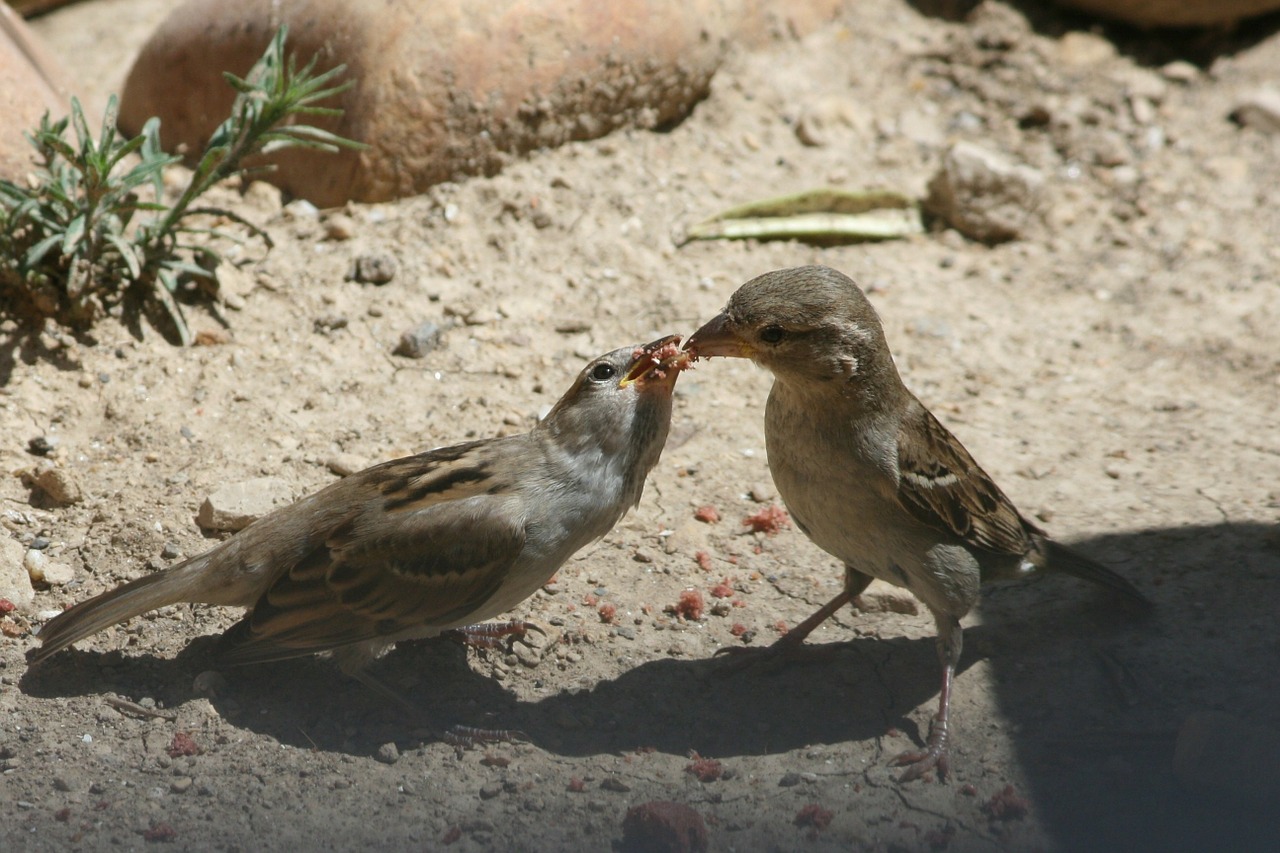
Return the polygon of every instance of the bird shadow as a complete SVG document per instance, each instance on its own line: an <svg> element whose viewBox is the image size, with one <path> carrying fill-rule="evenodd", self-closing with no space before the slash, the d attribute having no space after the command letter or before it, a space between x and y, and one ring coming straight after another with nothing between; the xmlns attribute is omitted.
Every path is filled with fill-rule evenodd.
<svg viewBox="0 0 1280 853"><path fill-rule="evenodd" d="M1276 849L1280 825L1245 781L1226 791L1175 777L1171 768L1178 729L1189 715L1204 710L1227 712L1253 725L1280 731L1280 686L1273 674L1279 648L1274 602L1280 599L1280 529L1272 525L1226 523L1104 535L1072 544L1131 578L1155 600L1155 613L1139 618L1108 593L1063 577L990 588L968 622L956 690L993 691L997 720L974 719L957 709L958 782L979 778L982 755L1012 742L1027 798L1061 849ZM521 731L540 749L563 756L591 756L640 749L730 757L779 754L817 744L872 744L878 762L909 745L904 738L884 739L895 728L920 743L917 709L937 701L938 671L933 639L859 637L825 646L830 659L812 663L740 668L722 658L652 660L582 689L546 690L535 680L523 699L470 665L464 647L439 640L407 644L376 664L375 674L425 713L418 722L322 660L306 659L225 671L226 686L210 700L225 721L293 746L367 756L389 740L403 746L423 742L449 724ZM195 698L197 676L214 667L216 637L196 638L175 658L69 651L24 674L19 687L36 697L108 693L152 697L171 708ZM966 673L979 665L988 671L982 680Z"/></svg>
<svg viewBox="0 0 1280 853"><path fill-rule="evenodd" d="M995 589L985 596L978 616L991 631L988 657L996 701L1012 736L1021 769L1030 786L1027 796L1063 850L1133 849L1137 850L1280 849L1280 818L1260 801L1280 783L1280 768L1272 768L1271 779L1241 779L1230 788L1214 787L1209 776L1172 770L1179 731L1190 715L1203 711L1223 712L1241 720L1242 729L1254 726L1280 733L1280 682L1274 674L1280 643L1275 627L1276 601L1280 600L1280 526L1224 523L1102 535L1073 544L1134 580L1157 604L1150 616L1127 625L1114 621L1124 613L1108 606L1084 612L1079 619L1049 618L1061 597L1089 597L1068 580Z"/></svg>

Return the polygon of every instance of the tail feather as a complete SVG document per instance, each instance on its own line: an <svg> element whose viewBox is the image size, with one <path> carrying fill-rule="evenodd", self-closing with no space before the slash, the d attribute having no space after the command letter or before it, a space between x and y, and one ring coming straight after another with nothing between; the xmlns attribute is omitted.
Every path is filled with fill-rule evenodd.
<svg viewBox="0 0 1280 853"><path fill-rule="evenodd" d="M1105 566L1066 546L1045 538L1040 544L1044 554L1046 567L1098 584L1123 595L1130 601L1146 609L1152 608L1154 604L1133 583Z"/></svg>
<svg viewBox="0 0 1280 853"><path fill-rule="evenodd" d="M30 663L37 663L78 641L110 626L154 609L187 600L187 583L173 568L138 579L78 604L55 617L42 628L38 636L41 642L41 647L28 653Z"/></svg>

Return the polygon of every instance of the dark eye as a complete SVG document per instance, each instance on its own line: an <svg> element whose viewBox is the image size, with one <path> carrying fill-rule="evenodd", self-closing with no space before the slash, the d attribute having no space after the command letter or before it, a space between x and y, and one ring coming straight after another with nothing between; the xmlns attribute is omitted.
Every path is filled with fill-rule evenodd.
<svg viewBox="0 0 1280 853"><path fill-rule="evenodd" d="M775 325L769 325L762 329L759 336L762 341L769 344L775 344L781 341L785 333L782 327Z"/></svg>
<svg viewBox="0 0 1280 853"><path fill-rule="evenodd" d="M593 380L598 381L607 381L617 375L617 371L615 367L608 363L600 363L593 368L590 375Z"/></svg>

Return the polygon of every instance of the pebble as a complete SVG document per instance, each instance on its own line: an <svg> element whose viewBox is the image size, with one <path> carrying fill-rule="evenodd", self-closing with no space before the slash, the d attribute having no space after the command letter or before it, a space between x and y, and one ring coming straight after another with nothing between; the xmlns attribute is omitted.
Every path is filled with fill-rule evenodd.
<svg viewBox="0 0 1280 853"><path fill-rule="evenodd" d="M1028 166L1015 163L1002 155L968 142L958 142L947 151L941 168L930 181L926 208L966 235L983 242L1001 242L1022 236L1029 228L1041 205L1045 180L1042 173Z"/></svg>
<svg viewBox="0 0 1280 853"><path fill-rule="evenodd" d="M194 677L192 684L192 691L197 695L212 699L225 691L228 686L227 679L220 672L213 670L206 670Z"/></svg>
<svg viewBox="0 0 1280 853"><path fill-rule="evenodd" d="M206 498L199 511L197 521L202 528L216 530L237 531L270 512L293 501L292 489L284 480L274 477L262 477L223 486Z"/></svg>
<svg viewBox="0 0 1280 853"><path fill-rule="evenodd" d="M347 276L347 280L380 285L390 282L396 274L398 265L394 257L385 253L369 253L356 257Z"/></svg>
<svg viewBox="0 0 1280 853"><path fill-rule="evenodd" d="M181 556L182 552L177 543L169 541L164 544L161 553L161 558L170 560Z"/></svg>
<svg viewBox="0 0 1280 853"><path fill-rule="evenodd" d="M603 790L615 792L628 792L632 789L629 785L616 777L610 776L602 780L599 787Z"/></svg>
<svg viewBox="0 0 1280 853"><path fill-rule="evenodd" d="M28 449L33 455L43 456L47 455L57 448L60 443L60 438L56 436L42 435L28 440Z"/></svg>
<svg viewBox="0 0 1280 853"><path fill-rule="evenodd" d="M798 785L802 780L801 774L794 772L788 772L781 777L778 783L779 787L792 787Z"/></svg>
<svg viewBox="0 0 1280 853"><path fill-rule="evenodd" d="M47 466L38 471L34 480L35 485L57 506L68 506L81 502L83 498L83 491L77 479L69 472L59 467L53 466Z"/></svg>
<svg viewBox="0 0 1280 853"><path fill-rule="evenodd" d="M498 782L491 782L483 785L479 790L479 795L482 800L489 800L497 797L503 792L502 784Z"/></svg>
<svg viewBox="0 0 1280 853"><path fill-rule="evenodd" d="M748 495L753 502L760 503L766 503L772 500L776 493L772 486L762 482L751 485Z"/></svg>
<svg viewBox="0 0 1280 853"><path fill-rule="evenodd" d="M75 572L71 567L63 563L49 559L43 551L35 549L29 549L24 556L24 566L27 570L30 581L33 585L63 586L75 579Z"/></svg>
<svg viewBox="0 0 1280 853"><path fill-rule="evenodd" d="M374 757L380 762L386 764L391 765L397 762L400 758L400 754L396 745L394 742L387 742L378 747Z"/></svg>
<svg viewBox="0 0 1280 853"><path fill-rule="evenodd" d="M339 241L349 240L355 235L356 225L353 219L349 216L339 213L329 217L324 221L325 236L329 239Z"/></svg>
<svg viewBox="0 0 1280 853"><path fill-rule="evenodd" d="M6 599L22 610L29 608L34 604L35 594L25 563L25 557L27 550L21 543L0 531L0 598Z"/></svg>
<svg viewBox="0 0 1280 853"><path fill-rule="evenodd" d="M918 615L920 611L920 603L909 591L876 579L856 598L856 605L862 612L874 612Z"/></svg>
<svg viewBox="0 0 1280 853"><path fill-rule="evenodd" d="M438 323L430 321L424 321L417 326L402 333L392 354L414 359L421 359L439 347L442 342L443 330Z"/></svg>
<svg viewBox="0 0 1280 853"><path fill-rule="evenodd" d="M649 563L653 563L655 558L650 550L643 548L637 548L633 554L633 559L635 562L648 564Z"/></svg>
<svg viewBox="0 0 1280 853"><path fill-rule="evenodd" d="M185 793L193 786L194 781L191 777L183 776L174 779L170 784L170 790L174 793L180 794Z"/></svg>
<svg viewBox="0 0 1280 853"><path fill-rule="evenodd" d="M334 474L343 477L349 476L369 466L363 457L349 453L338 453L326 459L325 464L327 469Z"/></svg>
<svg viewBox="0 0 1280 853"><path fill-rule="evenodd" d="M1280 132L1280 90L1268 88L1254 92L1234 107L1230 114L1231 119L1242 126L1252 128L1261 132L1275 134Z"/></svg>

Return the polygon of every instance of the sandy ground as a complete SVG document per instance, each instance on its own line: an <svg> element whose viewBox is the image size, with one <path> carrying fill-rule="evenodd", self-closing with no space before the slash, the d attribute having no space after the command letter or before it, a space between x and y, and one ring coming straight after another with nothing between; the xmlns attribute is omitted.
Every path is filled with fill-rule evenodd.
<svg viewBox="0 0 1280 853"><path fill-rule="evenodd" d="M990 589L969 619L954 703L954 779L898 785L887 760L926 734L939 687L929 616L845 609L815 634L831 659L769 671L728 672L716 649L768 643L839 589L840 568L796 531L745 534L740 519L773 504L760 418L770 378L745 362L715 360L680 379L672 437L639 508L514 614L546 623L556 643L504 653L440 643L401 647L377 668L435 721L522 730L530 741L455 752L318 659L208 675L212 638L239 614L209 607L177 606L106 632L28 672L29 634L0 638L0 835L11 850L138 849L166 841L182 849L606 850L620 843L627 808L657 798L688 803L706 819L711 850L1275 850L1280 820L1249 772L1219 790L1203 767L1181 782L1171 771L1176 732L1191 713L1221 710L1244 722L1215 732L1222 749L1249 754L1248 726L1280 730L1276 604L1280 597L1280 356L1276 346L1280 139L1229 122L1231 107L1280 68L1275 21L1233 34L1146 36L1035 8L991 4L965 22L933 15L931 3L865 0L837 27L732 59L691 117L667 133L632 132L537 154L496 177L440 187L420 199L347 209L355 234L333 241L323 218L285 211L269 191L225 199L270 230L276 250L245 249L254 274L224 344L181 350L105 323L91 341L60 347L11 335L0 358L0 468L30 468L29 439L56 436L55 459L85 490L81 504L39 506L17 476L0 480L4 533L75 569L71 585L38 591L30 619L211 546L193 518L205 496L224 484L272 474L302 495L333 481L327 462L341 453L364 464L463 439L527 429L590 357L618 346L694 329L744 280L769 269L821 261L851 274L871 293L906 379L1030 516L1132 579L1158 603L1154 617L1136 622L1107 595L1068 579ZM822 248L792 243L674 242L683 227L732 204L821 185L885 186L920 195L950 139L972 139L1044 171L1050 192L1045 224L1025 239L989 249L943 229L909 241ZM35 23L97 99L119 84L133 53L168 5L157 0L96 0ZM403 331L427 319L447 325L442 347L418 362L390 354ZM399 272L383 287L343 280L354 258L390 254ZM802 145L793 129L805 109L840 115L822 148ZM707 598L704 618L685 621L665 611L689 588ZM720 778L702 781L689 771L694 755L720 762ZM832 813L823 829L795 822L810 803ZM718 508L719 524L693 519L702 505ZM120 709L110 696L154 710L150 716ZM222 328L198 313L197 329Z"/></svg>

